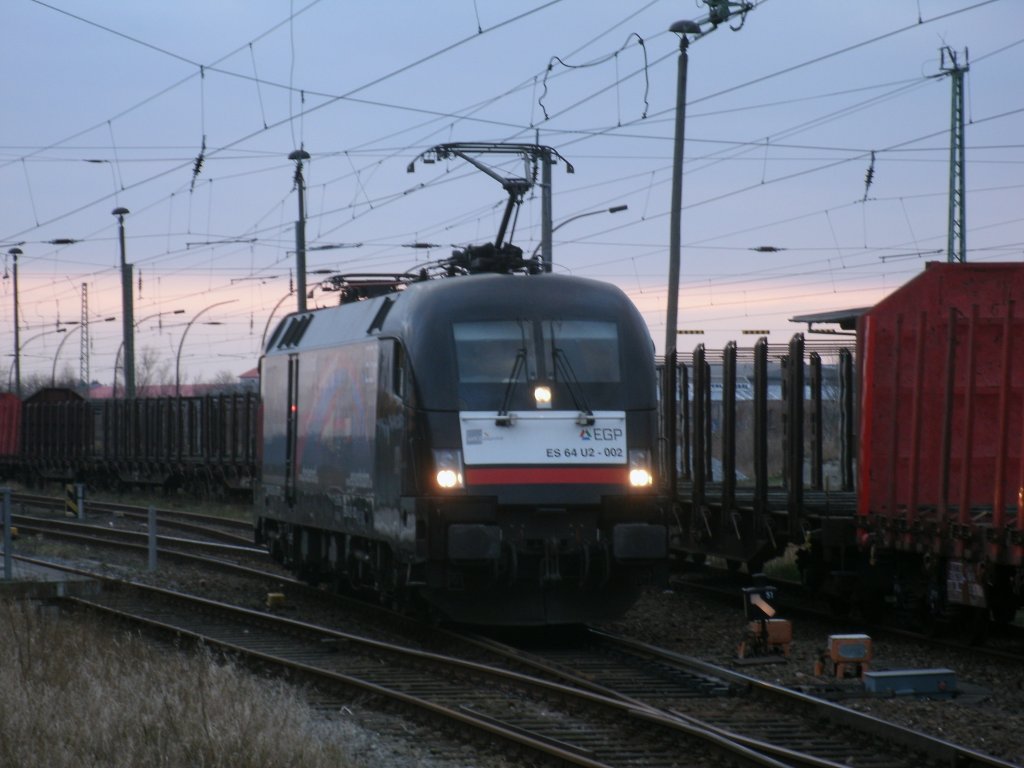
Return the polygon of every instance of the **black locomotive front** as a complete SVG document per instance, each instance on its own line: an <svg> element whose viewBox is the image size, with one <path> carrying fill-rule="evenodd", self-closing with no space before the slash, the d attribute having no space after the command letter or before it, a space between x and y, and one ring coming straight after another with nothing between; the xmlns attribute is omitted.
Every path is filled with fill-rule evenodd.
<svg viewBox="0 0 1024 768"><path fill-rule="evenodd" d="M483 624L524 625L576 623L619 616L633 603L643 583L663 576L667 553L667 526L652 467L657 432L655 371L650 337L636 309L619 289L599 282L561 276L478 275L417 283L394 296L314 313L302 340L290 349L269 349L264 361L264 507L260 533L282 557L309 575L334 577L385 593L413 591L449 619ZM330 344L331 331L352 337Z"/></svg>
<svg viewBox="0 0 1024 768"><path fill-rule="evenodd" d="M631 303L614 288L598 283L548 275L526 280L489 276L438 319L436 333L446 344L423 342L434 362L420 378L424 419L431 455L417 507L428 516L426 594L449 615L457 613L488 624L570 623L621 614L634 600L642 580L652 577L664 561L666 541L662 507L655 489L652 460L656 434L654 370L650 340ZM410 357L417 356L419 335L410 342Z"/></svg>

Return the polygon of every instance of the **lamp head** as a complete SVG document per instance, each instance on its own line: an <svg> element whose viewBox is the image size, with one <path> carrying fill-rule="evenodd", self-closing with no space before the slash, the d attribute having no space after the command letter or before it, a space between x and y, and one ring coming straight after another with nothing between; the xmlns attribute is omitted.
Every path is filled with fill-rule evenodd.
<svg viewBox="0 0 1024 768"><path fill-rule="evenodd" d="M689 20L682 20L676 22L671 25L669 31L674 33L683 34L701 34L701 28L696 22Z"/></svg>

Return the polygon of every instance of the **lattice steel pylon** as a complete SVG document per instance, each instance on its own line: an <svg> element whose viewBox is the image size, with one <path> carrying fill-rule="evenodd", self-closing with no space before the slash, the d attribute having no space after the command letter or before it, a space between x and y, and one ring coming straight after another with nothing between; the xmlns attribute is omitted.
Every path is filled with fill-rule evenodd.
<svg viewBox="0 0 1024 768"><path fill-rule="evenodd" d="M87 283L82 283L81 290L80 347L80 381L82 385L88 389L90 382L89 357L89 338Z"/></svg>
<svg viewBox="0 0 1024 768"><path fill-rule="evenodd" d="M949 205L947 262L966 262L965 150L964 133L965 118L964 99L964 74L969 70L967 49L964 50L964 63L961 67L958 61L957 53L948 47L944 47L941 51L941 70L950 76L952 89L951 125L950 136Z"/></svg>

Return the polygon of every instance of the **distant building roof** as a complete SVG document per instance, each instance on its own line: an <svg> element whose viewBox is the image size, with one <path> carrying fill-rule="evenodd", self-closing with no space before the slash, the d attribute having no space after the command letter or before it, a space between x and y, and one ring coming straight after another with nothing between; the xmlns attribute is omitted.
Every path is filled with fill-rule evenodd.
<svg viewBox="0 0 1024 768"><path fill-rule="evenodd" d="M855 331L857 320L860 316L869 311L872 307L857 308L816 313L797 316L790 318L790 322L807 323L809 333L836 334L840 332L831 328L814 328L815 324L825 324L838 325L841 331Z"/></svg>

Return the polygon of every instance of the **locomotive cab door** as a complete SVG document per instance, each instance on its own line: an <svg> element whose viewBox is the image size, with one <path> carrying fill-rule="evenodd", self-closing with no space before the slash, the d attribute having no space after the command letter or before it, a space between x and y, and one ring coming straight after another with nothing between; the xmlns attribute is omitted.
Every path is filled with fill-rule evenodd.
<svg viewBox="0 0 1024 768"><path fill-rule="evenodd" d="M290 506L294 506L296 501L296 455L298 428L298 384L299 360L297 355L290 355L288 359L288 371L287 380L285 460L284 492L286 503Z"/></svg>
<svg viewBox="0 0 1024 768"><path fill-rule="evenodd" d="M407 477L408 449L405 406L408 373L405 367L405 357L403 347L395 339L380 339L379 358L375 465L376 469L375 494L378 508L398 510L404 484Z"/></svg>

